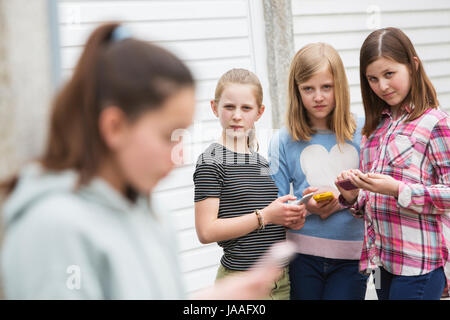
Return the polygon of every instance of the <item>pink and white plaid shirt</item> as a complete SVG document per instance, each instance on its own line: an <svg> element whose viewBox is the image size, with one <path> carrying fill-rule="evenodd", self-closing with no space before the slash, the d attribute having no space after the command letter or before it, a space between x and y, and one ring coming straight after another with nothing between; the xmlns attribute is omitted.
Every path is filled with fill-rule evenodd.
<svg viewBox="0 0 450 320"><path fill-rule="evenodd" d="M363 137L361 143L360 170L365 173L370 172L385 174L402 181L398 198L361 190L357 202L354 206L355 212L364 212L365 225L366 227L360 266L361 271L372 269L380 265L392 274L409 276L426 274L446 264L449 258L450 236L450 118L444 111L429 108L420 118L410 122L403 121L408 117L410 109L405 107L405 113L398 119L394 120L389 110L384 111L379 125L369 138Z"/></svg>

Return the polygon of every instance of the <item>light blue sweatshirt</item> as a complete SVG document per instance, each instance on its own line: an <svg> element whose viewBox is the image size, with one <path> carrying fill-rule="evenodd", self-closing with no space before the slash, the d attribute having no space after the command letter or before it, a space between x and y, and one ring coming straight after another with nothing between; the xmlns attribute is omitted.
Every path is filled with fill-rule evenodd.
<svg viewBox="0 0 450 320"><path fill-rule="evenodd" d="M1 255L1 273L6 299L182 299L184 294L173 235L166 220L167 214L159 216L150 206L147 198L142 197L133 205L102 179L98 178L76 191L77 174L69 170L54 174L43 172L39 165L33 164L28 166L21 172L18 184L3 207L5 234Z"/></svg>
<svg viewBox="0 0 450 320"><path fill-rule="evenodd" d="M358 119L357 128L352 141L348 141L339 149L335 134L328 130L320 130L312 136L310 141L294 141L286 128L283 128L272 137L269 149L269 159L272 176L279 190L279 197L290 193L290 184L292 183L294 195L298 198L302 197L304 189L310 186L317 187L331 187L336 189L334 182L337 176L341 171L359 167L359 159L361 136L361 130L365 119ZM360 260L364 227L363 219L354 218L349 210L340 210L324 220L314 214L307 216L304 227L298 231L290 230L287 234L287 239L295 242L299 253L336 259L349 259Z"/></svg>

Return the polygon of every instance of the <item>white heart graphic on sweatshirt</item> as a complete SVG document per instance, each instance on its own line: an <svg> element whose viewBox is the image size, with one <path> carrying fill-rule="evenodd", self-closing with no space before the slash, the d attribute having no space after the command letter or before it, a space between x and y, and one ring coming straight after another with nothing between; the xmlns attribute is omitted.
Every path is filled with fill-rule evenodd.
<svg viewBox="0 0 450 320"><path fill-rule="evenodd" d="M306 147L302 152L300 156L300 164L309 185L318 187L321 186L328 186L335 187L334 182L337 176L344 170L346 170L359 167L359 156L358 152L354 146L346 143L339 148L338 145L334 145L329 152L321 145L316 144Z"/></svg>

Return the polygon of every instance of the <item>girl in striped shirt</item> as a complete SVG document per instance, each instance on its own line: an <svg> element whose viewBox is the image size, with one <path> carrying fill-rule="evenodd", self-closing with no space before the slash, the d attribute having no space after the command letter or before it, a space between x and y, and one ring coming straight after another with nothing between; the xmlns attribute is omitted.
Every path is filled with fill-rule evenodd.
<svg viewBox="0 0 450 320"><path fill-rule="evenodd" d="M205 243L218 242L224 251L216 278L220 279L230 274L249 269L266 251L272 244L285 239L285 227L299 229L304 225L306 211L304 205L287 204L286 201L296 199L290 195L277 198L278 190L269 174L268 162L254 150L254 123L262 116L264 109L262 102L262 87L256 75L246 69L231 69L220 78L215 91L215 98L211 102L212 111L219 119L223 130L218 142L212 144L199 156L194 174L195 192L195 209L196 229L200 242ZM276 282L270 295L271 299L289 299L289 281L286 268L282 277Z"/></svg>
<svg viewBox="0 0 450 320"><path fill-rule="evenodd" d="M450 234L450 122L448 114L439 109L436 93L410 40L400 29L387 28L373 31L363 43L360 53L360 74L361 88L366 117L361 145L360 170L343 171L337 178L337 182L348 178L358 189L345 190L336 183L341 193L340 202L353 207L355 214L363 214L366 228L360 266L360 271L369 271L379 266L374 277L379 299L439 299L446 284L445 268L449 258Z"/></svg>

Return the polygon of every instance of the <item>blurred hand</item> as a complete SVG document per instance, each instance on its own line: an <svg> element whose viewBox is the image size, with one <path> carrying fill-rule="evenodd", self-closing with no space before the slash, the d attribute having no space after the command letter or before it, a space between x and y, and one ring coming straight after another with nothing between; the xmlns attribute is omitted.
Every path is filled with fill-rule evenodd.
<svg viewBox="0 0 450 320"><path fill-rule="evenodd" d="M282 268L274 265L270 264L232 275L217 281L214 286L203 290L194 295L191 299L212 300L254 300L268 297L274 286L274 283L282 276Z"/></svg>

